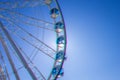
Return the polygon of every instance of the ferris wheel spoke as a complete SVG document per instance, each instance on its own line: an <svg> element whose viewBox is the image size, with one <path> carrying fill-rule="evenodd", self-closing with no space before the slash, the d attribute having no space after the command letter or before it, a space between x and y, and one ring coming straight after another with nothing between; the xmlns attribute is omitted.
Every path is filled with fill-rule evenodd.
<svg viewBox="0 0 120 80"><path fill-rule="evenodd" d="M19 36L21 39L27 43L40 51L51 58L54 59L54 57L50 54L53 54L53 52L51 52L47 50L44 48L42 48L38 47L27 40L26 39ZM54 53L54 54L55 54L56 53Z"/></svg>
<svg viewBox="0 0 120 80"><path fill-rule="evenodd" d="M24 68L24 66L21 66L16 69L17 71L17 72ZM46 80L42 73L38 70L41 76L40 77L42 77L43 80ZM15 73L13 72L9 72L8 75L10 76ZM34 68L37 70L37 67ZM30 64L29 62L28 64ZM37 77L39 78L39 76ZM9 78L8 80L10 80Z"/></svg>
<svg viewBox="0 0 120 80"><path fill-rule="evenodd" d="M18 37L22 40L27 43L33 47L37 49L46 55L53 59L54 59L54 54L55 56L56 52L50 49L45 47L45 46L42 45L42 47L38 47L38 46L32 43L24 37L21 36L14 32L12 32L6 28L9 32L15 34L16 36L17 37Z"/></svg>
<svg viewBox="0 0 120 80"><path fill-rule="evenodd" d="M30 33L24 29L20 27L21 29L22 30L28 34L29 34L29 36L33 37L35 39L41 43L42 43L42 47L44 45L46 47L50 49L54 52L57 52L55 50L42 41Z"/></svg>
<svg viewBox="0 0 120 80"><path fill-rule="evenodd" d="M44 26L39 26L41 25L33 23L26 21L20 21L14 18L15 17L8 18L4 15L0 15L0 18L4 19L13 23L17 23L21 24L19 23L23 24L33 27L35 27L47 30L55 32L56 31L52 28L48 28Z"/></svg>
<svg viewBox="0 0 120 80"><path fill-rule="evenodd" d="M7 19L15 23L19 23L27 25L34 27L41 28L47 30L49 30L54 32L56 31L52 28L48 28L45 26L41 26L37 23L32 23L32 21L27 20L29 21L25 20L27 21L21 21L17 19L18 18L14 16L13 18L13 16L10 18L8 18ZM6 20L6 18L5 16L1 15L2 18L5 17Z"/></svg>
<svg viewBox="0 0 120 80"><path fill-rule="evenodd" d="M28 61L29 61L28 64L31 64L36 71L40 74L43 80L46 80L44 76L40 70L35 66L37 65L34 65L33 60L32 60L28 57L24 51L25 50L21 50L23 49L17 44L17 45L19 49L25 56Z"/></svg>
<svg viewBox="0 0 120 80"><path fill-rule="evenodd" d="M53 54L53 52L51 52L47 50L44 48L42 48L38 47L27 40L26 39L19 36L21 39L29 44L43 53L53 59L55 58L50 54ZM56 53L54 53L54 54L55 54Z"/></svg>
<svg viewBox="0 0 120 80"><path fill-rule="evenodd" d="M38 50L33 54L32 52L33 56L32 55L30 56L31 60L35 60L33 59L37 56Z"/></svg>
<svg viewBox="0 0 120 80"><path fill-rule="evenodd" d="M0 40L2 44L2 46L3 46L7 56L10 63L12 67L14 73L17 80L20 80L20 78L16 69L13 61L11 57L8 49L6 44L5 43L4 39L0 36Z"/></svg>
<svg viewBox="0 0 120 80"><path fill-rule="evenodd" d="M56 52L53 51L48 48L44 47L46 46L39 47L36 45L32 43L28 40L27 41L26 37L23 37L19 35L15 32L11 32L11 31L6 28L4 29L7 29L11 34L14 33L12 34L16 35L16 37L20 38L22 40L27 43L33 47L37 49L43 53L48 56L54 60L55 60L54 55L55 57Z"/></svg>
<svg viewBox="0 0 120 80"><path fill-rule="evenodd" d="M5 28L1 22L0 29L1 27L1 29L4 33L8 39L10 43L13 47L17 54L20 58L20 59L25 67L26 69L29 73L32 79L37 80L36 76L34 75L32 70L31 70L23 56L17 47L14 41L11 37L7 30ZM5 49L6 49L6 48L5 47ZM19 80L19 79L18 78L18 80Z"/></svg>
<svg viewBox="0 0 120 80"><path fill-rule="evenodd" d="M6 11L10 14L14 15L15 16L16 15L20 17L23 17L23 19L26 18L30 20L31 20L41 23L47 24L54 25L54 23L40 19L30 16L26 15L23 14L12 10L1 8L0 9L0 10L5 11Z"/></svg>
<svg viewBox="0 0 120 80"><path fill-rule="evenodd" d="M8 80L10 80L9 74L7 69L5 61L2 54L1 49L0 52L0 59L2 60L4 68L5 68L5 72Z"/></svg>
<svg viewBox="0 0 120 80"><path fill-rule="evenodd" d="M9 9L10 8L14 9L15 8L20 8L33 7L40 6L44 5L42 0L33 0L35 1L30 0L27 0L23 1L19 1L9 2L11 1L0 2L0 6L1 5L7 6L5 7ZM21 3L22 3L22 4L21 5Z"/></svg>
<svg viewBox="0 0 120 80"><path fill-rule="evenodd" d="M32 34L30 33L29 32L18 25L17 25L13 22L9 20L7 20L7 21L21 30L28 34L28 35L36 40L42 44L43 47L44 45L44 49L46 47L47 48L51 51L56 52L54 49L49 46L39 39Z"/></svg>

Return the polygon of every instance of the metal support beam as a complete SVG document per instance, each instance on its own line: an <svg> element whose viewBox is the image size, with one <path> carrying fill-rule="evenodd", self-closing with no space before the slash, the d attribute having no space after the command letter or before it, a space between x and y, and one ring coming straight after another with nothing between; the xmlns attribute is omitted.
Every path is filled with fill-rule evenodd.
<svg viewBox="0 0 120 80"><path fill-rule="evenodd" d="M0 40L2 44L2 46L3 46L7 56L11 66L16 78L16 80L20 80L18 73L15 67L14 62L13 62L8 49L6 44L5 43L5 42L1 35L0 36Z"/></svg>
<svg viewBox="0 0 120 80"><path fill-rule="evenodd" d="M37 78L27 63L21 52L19 50L17 46L10 35L1 22L0 23L0 27L5 34L9 41L12 46L16 52L20 59L23 64L29 73L33 80L37 80Z"/></svg>
<svg viewBox="0 0 120 80"><path fill-rule="evenodd" d="M11 80L10 79L7 68L6 67L4 59L2 54L0 50L0 56L2 57L0 57L4 65L5 70L7 78L9 79L7 80Z"/></svg>

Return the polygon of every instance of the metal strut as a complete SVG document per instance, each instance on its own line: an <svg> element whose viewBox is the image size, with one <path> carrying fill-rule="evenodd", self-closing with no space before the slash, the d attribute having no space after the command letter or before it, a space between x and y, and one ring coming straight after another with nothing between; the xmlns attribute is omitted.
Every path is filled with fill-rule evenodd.
<svg viewBox="0 0 120 80"><path fill-rule="evenodd" d="M4 59L2 54L0 50L0 54L2 62L4 63L6 75L8 79L9 80L10 80L10 79L7 68L6 67Z"/></svg>
<svg viewBox="0 0 120 80"><path fill-rule="evenodd" d="M7 56L11 66L15 75L16 79L16 80L20 80L18 73L15 67L14 62L13 62L8 49L6 45L4 40L0 34L0 40L2 44L2 46L3 46ZM1 28L1 24L0 26Z"/></svg>
<svg viewBox="0 0 120 80"><path fill-rule="evenodd" d="M0 27L3 31L7 37L10 43L16 52L20 59L23 64L29 73L33 80L37 80L37 78L31 69L28 65L22 54L19 50L17 46L13 40L8 32L4 27L2 23L0 21Z"/></svg>

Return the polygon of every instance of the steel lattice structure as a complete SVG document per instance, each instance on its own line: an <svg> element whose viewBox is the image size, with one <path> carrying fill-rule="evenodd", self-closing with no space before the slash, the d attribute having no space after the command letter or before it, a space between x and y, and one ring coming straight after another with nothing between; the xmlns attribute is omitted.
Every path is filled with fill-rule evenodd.
<svg viewBox="0 0 120 80"><path fill-rule="evenodd" d="M63 15L57 0L1 0L0 3L0 80L54 80L59 79L59 77L63 76L64 72L63 69L63 65L66 58L66 45L67 41L65 24Z"/></svg>

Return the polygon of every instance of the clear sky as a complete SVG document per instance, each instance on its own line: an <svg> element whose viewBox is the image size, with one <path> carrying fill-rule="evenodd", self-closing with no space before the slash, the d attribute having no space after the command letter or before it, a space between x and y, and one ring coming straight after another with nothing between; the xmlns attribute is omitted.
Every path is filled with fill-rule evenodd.
<svg viewBox="0 0 120 80"><path fill-rule="evenodd" d="M68 41L67 50L67 57L68 57L65 63L64 68L65 74L63 78L60 79L63 80L120 80L120 0L58 0L62 9L66 24Z"/></svg>

